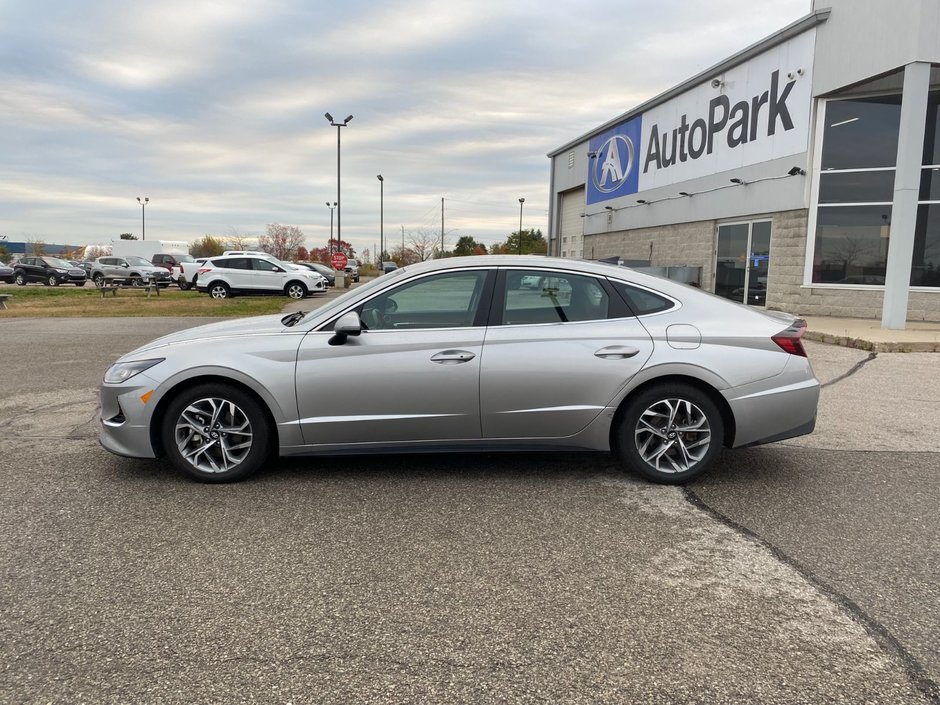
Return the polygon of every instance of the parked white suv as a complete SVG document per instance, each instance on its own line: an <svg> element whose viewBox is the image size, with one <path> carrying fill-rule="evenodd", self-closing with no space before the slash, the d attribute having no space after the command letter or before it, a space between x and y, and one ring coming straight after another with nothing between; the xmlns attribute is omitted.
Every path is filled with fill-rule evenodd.
<svg viewBox="0 0 940 705"><path fill-rule="evenodd" d="M299 300L312 292L326 291L326 280L314 271L296 269L291 265L276 260L265 254L246 253L209 258L198 270L196 284L197 290L207 292L214 298L228 298L237 293L268 293L283 294Z"/></svg>

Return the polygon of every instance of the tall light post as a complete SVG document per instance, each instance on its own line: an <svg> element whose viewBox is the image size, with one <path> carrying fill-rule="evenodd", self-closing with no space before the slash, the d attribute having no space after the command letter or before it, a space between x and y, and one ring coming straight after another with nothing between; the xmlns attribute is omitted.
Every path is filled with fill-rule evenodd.
<svg viewBox="0 0 940 705"><path fill-rule="evenodd" d="M353 114L348 116L340 124L334 120L331 114L327 112L324 117L329 121L330 125L337 127L337 189L336 208L337 234L336 239L341 242L341 190L340 149L340 140L341 128L346 127L353 118Z"/></svg>
<svg viewBox="0 0 940 705"><path fill-rule="evenodd" d="M520 256L522 253L522 235L523 213L523 205L525 201L525 198L519 198L520 207L519 226L519 230L518 234L519 238L518 253Z"/></svg>
<svg viewBox="0 0 940 705"><path fill-rule="evenodd" d="M328 246L329 254L332 255L333 231L333 211L337 204L336 202L330 203L331 202L326 202L327 207L330 209L330 238L328 242Z"/></svg>
<svg viewBox="0 0 940 705"><path fill-rule="evenodd" d="M383 259L384 257L384 179L382 175L378 173L377 178L380 183L380 240L378 262L379 274L383 273L384 265Z"/></svg>
<svg viewBox="0 0 940 705"><path fill-rule="evenodd" d="M140 204L142 208L142 240L145 240L145 207L149 202L149 197L144 197L142 200L141 197L137 197L136 201L137 200Z"/></svg>

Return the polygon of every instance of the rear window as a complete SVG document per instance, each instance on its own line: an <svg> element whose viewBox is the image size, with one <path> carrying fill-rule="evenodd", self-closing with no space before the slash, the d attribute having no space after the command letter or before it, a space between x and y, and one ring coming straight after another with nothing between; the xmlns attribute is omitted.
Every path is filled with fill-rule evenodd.
<svg viewBox="0 0 940 705"><path fill-rule="evenodd" d="M647 315L662 312L672 308L676 305L672 300L648 290L639 288L616 280L609 280L615 289L637 316Z"/></svg>
<svg viewBox="0 0 940 705"><path fill-rule="evenodd" d="M226 257L218 259L212 260L212 264L217 268L247 270L251 268L248 258L240 257Z"/></svg>

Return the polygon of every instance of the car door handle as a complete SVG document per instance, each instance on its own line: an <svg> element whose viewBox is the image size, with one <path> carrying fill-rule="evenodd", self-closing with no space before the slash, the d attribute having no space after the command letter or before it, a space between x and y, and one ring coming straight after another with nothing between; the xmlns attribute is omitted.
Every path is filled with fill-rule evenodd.
<svg viewBox="0 0 940 705"><path fill-rule="evenodd" d="M609 346L596 351L594 355L602 359L623 359L632 357L636 355L640 352L639 349L628 346Z"/></svg>
<svg viewBox="0 0 940 705"><path fill-rule="evenodd" d="M431 357L431 361L440 364L458 364L467 362L475 358L475 354L469 351L463 350L446 350L436 354Z"/></svg>

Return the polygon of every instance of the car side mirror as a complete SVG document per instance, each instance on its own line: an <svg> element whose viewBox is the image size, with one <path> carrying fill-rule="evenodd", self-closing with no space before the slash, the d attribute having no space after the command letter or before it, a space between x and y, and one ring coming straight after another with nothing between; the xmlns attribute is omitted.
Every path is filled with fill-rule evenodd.
<svg viewBox="0 0 940 705"><path fill-rule="evenodd" d="M362 324L359 315L354 311L342 315L336 322L334 326L334 334L328 341L330 345L342 345L346 343L349 336L359 336L362 331Z"/></svg>
<svg viewBox="0 0 940 705"><path fill-rule="evenodd" d="M124 268L129 268L129 264L125 262L123 262L121 266Z"/></svg>

